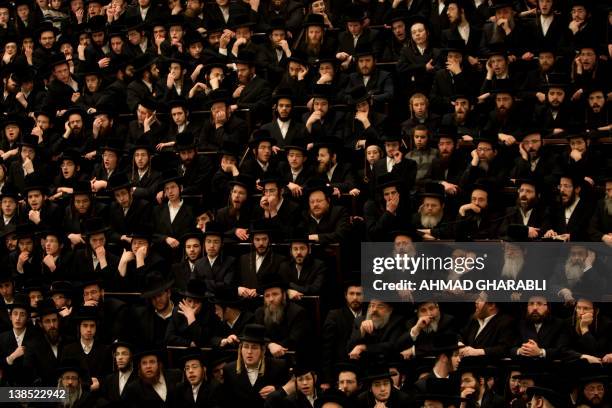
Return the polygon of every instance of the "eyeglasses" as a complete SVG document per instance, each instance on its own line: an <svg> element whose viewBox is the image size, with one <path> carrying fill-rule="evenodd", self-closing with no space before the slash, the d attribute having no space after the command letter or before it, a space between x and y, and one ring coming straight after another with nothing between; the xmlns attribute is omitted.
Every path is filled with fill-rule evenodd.
<svg viewBox="0 0 612 408"><path fill-rule="evenodd" d="M484 153L494 150L491 148L484 148L480 147L476 149L478 150L476 151Z"/></svg>

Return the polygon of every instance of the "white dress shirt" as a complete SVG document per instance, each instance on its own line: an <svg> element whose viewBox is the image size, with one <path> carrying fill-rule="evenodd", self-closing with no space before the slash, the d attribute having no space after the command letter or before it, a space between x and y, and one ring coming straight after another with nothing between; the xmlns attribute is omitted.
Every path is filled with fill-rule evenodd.
<svg viewBox="0 0 612 408"><path fill-rule="evenodd" d="M163 401L166 401L167 397L167 389L165 379L163 375L164 374L161 374L159 380L156 384L153 385L153 388Z"/></svg>
<svg viewBox="0 0 612 408"><path fill-rule="evenodd" d="M279 127L283 140L285 139L290 125L290 120L288 121L283 121L279 119L277 119L277 123Z"/></svg>
<svg viewBox="0 0 612 408"><path fill-rule="evenodd" d="M172 224L174 220L179 211L183 204L183 201L182 198L177 207L174 207L168 202L169 213L170 217L170 221Z"/></svg>
<svg viewBox="0 0 612 408"><path fill-rule="evenodd" d="M475 338L479 337L478 336L490 321L492 318L496 316L496 314L495 314L483 319L478 319L479 328L476 334Z"/></svg>
<svg viewBox="0 0 612 408"><path fill-rule="evenodd" d="M121 395L126 384L132 372L131 368L129 371L125 372L120 372L119 375L119 394Z"/></svg>
<svg viewBox="0 0 612 408"><path fill-rule="evenodd" d="M574 202L573 204L566 208L565 209L565 224L567 225L580 199L581 198L577 197Z"/></svg>

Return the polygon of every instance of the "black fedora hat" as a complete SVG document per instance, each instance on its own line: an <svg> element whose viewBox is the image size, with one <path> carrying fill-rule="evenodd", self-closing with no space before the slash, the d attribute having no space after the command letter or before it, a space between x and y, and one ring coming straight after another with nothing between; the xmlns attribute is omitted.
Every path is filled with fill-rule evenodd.
<svg viewBox="0 0 612 408"><path fill-rule="evenodd" d="M79 195L89 195L91 196L93 194L91 186L91 183L87 180L79 180L74 184L72 197L74 198L74 196Z"/></svg>
<svg viewBox="0 0 612 408"><path fill-rule="evenodd" d="M187 283L185 290L178 291L179 295L186 297L195 299L200 300L205 300L210 296L206 292L206 288L204 283L202 280L194 279L190 279Z"/></svg>
<svg viewBox="0 0 612 408"><path fill-rule="evenodd" d="M277 144L276 140L271 134L269 130L263 129L257 129L252 133L251 138L248 145L252 148L256 148L262 142L269 142L273 146Z"/></svg>
<svg viewBox="0 0 612 408"><path fill-rule="evenodd" d="M463 54L466 50L466 46L465 42L461 39L449 39L446 46L443 51L447 53L452 52L458 52Z"/></svg>
<svg viewBox="0 0 612 408"><path fill-rule="evenodd" d="M324 180L320 178L314 178L309 180L304 187L304 196L307 200L311 193L319 191L323 192L326 197L329 198L332 196L333 191L333 187L328 183Z"/></svg>
<svg viewBox="0 0 612 408"><path fill-rule="evenodd" d="M81 153L75 149L70 148L72 149L67 149L63 152L62 153L59 158L60 162L66 160L71 161L77 166L79 166L81 162Z"/></svg>
<svg viewBox="0 0 612 408"><path fill-rule="evenodd" d="M28 313L32 310L30 300L28 296L24 293L19 293L14 296L13 303L4 306L10 310L12 310L18 308L26 310Z"/></svg>
<svg viewBox="0 0 612 408"><path fill-rule="evenodd" d="M143 225L138 225L133 227L132 231L128 232L127 237L133 239L140 239L145 240L151 243L153 238L153 232L151 226L145 224Z"/></svg>
<svg viewBox="0 0 612 408"><path fill-rule="evenodd" d="M297 150L303 153L303 154L307 153L307 144L305 139L301 138L297 138L293 139L292 144L288 144L283 146L283 148L286 154L288 154L290 150Z"/></svg>
<svg viewBox="0 0 612 408"><path fill-rule="evenodd" d="M107 186L107 190L113 192L122 189L127 189L131 191L132 183L130 182L126 173L122 172L123 173L116 173L112 174L108 181Z"/></svg>
<svg viewBox="0 0 612 408"><path fill-rule="evenodd" d="M308 57L308 56L304 51L297 49L294 51L292 51L291 56L287 59L287 63L292 61L303 66L307 67L309 66Z"/></svg>
<svg viewBox="0 0 612 408"><path fill-rule="evenodd" d="M204 38L202 36L199 32L193 30L189 30L185 35L183 38L184 43L186 47L190 47L192 45L199 43L204 44L205 42Z"/></svg>
<svg viewBox="0 0 612 408"><path fill-rule="evenodd" d="M208 106L211 107L216 103L223 103L229 105L231 101L231 96L227 90L219 88L210 92L208 96Z"/></svg>
<svg viewBox="0 0 612 408"><path fill-rule="evenodd" d="M271 237L274 229L274 225L269 221L265 219L254 220L251 224L249 228L249 232L250 240L253 240L255 234L266 234Z"/></svg>
<svg viewBox="0 0 612 408"><path fill-rule="evenodd" d="M445 198L445 190L443 184L433 182L425 183L424 190L420 195L421 198L430 197L437 198L444 202Z"/></svg>
<svg viewBox="0 0 612 408"><path fill-rule="evenodd" d="M89 320L96 321L96 322L100 320L100 312L97 306L88 306L82 305L75 309L74 314L71 314L71 319L75 322L80 322Z"/></svg>
<svg viewBox="0 0 612 408"><path fill-rule="evenodd" d="M343 13L344 15L343 20L345 23L352 22L360 22L364 21L367 17L367 15L361 7L355 4L352 4L346 8Z"/></svg>
<svg viewBox="0 0 612 408"><path fill-rule="evenodd" d="M43 316L53 314L58 314L61 310L56 308L54 302L50 299L42 299L44 300L38 302L36 306L36 312L38 316L42 318Z"/></svg>
<svg viewBox="0 0 612 408"><path fill-rule="evenodd" d="M228 185L230 188L236 185L240 186L244 188L249 192L250 192L254 189L255 185L255 181L252 176L246 175L248 174L242 174L242 173L237 176L233 177L228 183Z"/></svg>
<svg viewBox="0 0 612 408"><path fill-rule="evenodd" d="M380 360L377 364L372 364L368 369L365 376L363 377L363 381L368 382L372 382L376 380L387 379L391 379L394 375L390 372L387 364L385 364L383 359L382 363Z"/></svg>
<svg viewBox="0 0 612 408"><path fill-rule="evenodd" d="M333 98L334 89L335 89L332 85L328 84L315 84L312 89L312 94L311 92L310 98L316 98L325 99L329 100Z"/></svg>
<svg viewBox="0 0 612 408"><path fill-rule="evenodd" d="M248 27L252 27L256 24L251 20L249 15L244 13L240 13L233 16L232 17L228 24L232 28L232 32L238 28Z"/></svg>
<svg viewBox="0 0 612 408"><path fill-rule="evenodd" d="M244 304L244 299L238 295L237 291L237 287L233 286L228 286L215 290L214 295L208 299L211 304L215 304L224 307L233 307L238 308Z"/></svg>
<svg viewBox="0 0 612 408"><path fill-rule="evenodd" d="M349 90L349 105L356 105L362 102L366 101L370 101L371 97L370 93L368 91L364 85L358 85Z"/></svg>
<svg viewBox="0 0 612 408"><path fill-rule="evenodd" d="M109 228L104 219L99 217L92 217L87 219L83 222L82 231L83 234L88 237L95 234L104 233L109 230Z"/></svg>
<svg viewBox="0 0 612 408"><path fill-rule="evenodd" d="M287 284L281 277L281 276L276 273L269 273L262 277L260 284L257 291L263 295L266 290L274 288L279 288L284 291L288 288Z"/></svg>
<svg viewBox="0 0 612 408"><path fill-rule="evenodd" d="M189 239L196 239L201 242L204 240L204 235L202 231L196 228L193 228L193 229L187 232L180 237L180 242L184 243Z"/></svg>
<svg viewBox="0 0 612 408"><path fill-rule="evenodd" d="M533 396L537 396L545 398L553 407L564 407L569 406L569 401L564 397L552 389L548 388L533 386L526 389L528 399L529 398L533 398Z"/></svg>
<svg viewBox="0 0 612 408"><path fill-rule="evenodd" d="M423 346L423 352L427 355L431 355L435 356L439 355L443 353L451 353L460 348L464 346L459 346L459 339L457 335L449 333L443 333L432 336L431 342L428 342L426 346Z"/></svg>
<svg viewBox="0 0 612 408"><path fill-rule="evenodd" d="M222 155L232 156L236 158L238 158L240 153L239 150L240 150L240 146L236 143L232 141L226 140L222 142L221 147L219 150L219 154Z"/></svg>
<svg viewBox="0 0 612 408"><path fill-rule="evenodd" d="M100 151L104 152L105 151L109 151L114 152L119 156L125 152L124 147L124 141L118 138L111 138L107 139L103 146L100 147Z"/></svg>
<svg viewBox="0 0 612 408"><path fill-rule="evenodd" d="M287 180L279 173L275 171L267 171L262 177L259 182L259 185L262 186L269 183L275 183L280 188L284 188L287 184Z"/></svg>
<svg viewBox="0 0 612 408"><path fill-rule="evenodd" d="M174 285L174 280L165 278L159 271L150 271L146 275L142 292L140 296L146 299L150 298L170 288Z"/></svg>
<svg viewBox="0 0 612 408"><path fill-rule="evenodd" d="M135 73L141 72L147 69L153 65L157 62L157 58L150 54L146 53L136 57L132 62L132 65Z"/></svg>
<svg viewBox="0 0 612 408"><path fill-rule="evenodd" d="M168 30L170 27L174 27L179 26L184 28L187 27L187 22L185 16L181 14L175 14L166 18L165 25Z"/></svg>
<svg viewBox="0 0 612 408"><path fill-rule="evenodd" d="M185 352L185 353L180 359L181 364L184 365L189 361L196 360L200 362L203 367L206 367L207 363L207 357L205 353L199 348L195 347L189 347Z"/></svg>
<svg viewBox="0 0 612 408"><path fill-rule="evenodd" d="M128 349L133 353L135 349L135 346L130 342L120 339L116 339L110 343L110 349L111 353L115 353L116 349L119 347L124 347Z"/></svg>
<svg viewBox="0 0 612 408"><path fill-rule="evenodd" d="M70 281L55 281L51 283L48 293L50 297L56 294L63 294L65 297L72 298L73 293L74 291L74 287Z"/></svg>
<svg viewBox="0 0 612 408"><path fill-rule="evenodd" d="M495 10L508 7L513 8L514 6L514 1L510 0L494 0L492 6L491 4L490 9Z"/></svg>
<svg viewBox="0 0 612 408"><path fill-rule="evenodd" d="M352 56L356 59L366 56L375 56L375 53L372 44L368 41L364 41L366 42L362 42L358 43Z"/></svg>
<svg viewBox="0 0 612 408"><path fill-rule="evenodd" d="M30 135L23 135L21 141L17 144L21 147L29 147L34 149L38 149L39 140L37 136L32 134L28 134Z"/></svg>
<svg viewBox="0 0 612 408"><path fill-rule="evenodd" d="M179 175L178 170L176 169L168 169L162 173L161 179L159 183L159 186L160 190L164 188L165 185L169 183L174 182L180 186L183 183L184 177Z"/></svg>
<svg viewBox="0 0 612 408"><path fill-rule="evenodd" d="M379 176L376 181L376 187L381 191L389 187L400 187L402 183L402 180L392 173L387 173Z"/></svg>
<svg viewBox="0 0 612 408"><path fill-rule="evenodd" d="M81 380L88 378L88 374L81 364L79 360L71 358L67 358L62 360L60 365L55 371L57 378L61 377L67 372L73 372L77 373Z"/></svg>
<svg viewBox="0 0 612 408"><path fill-rule="evenodd" d="M327 404L331 403L336 404L341 407L348 407L352 406L349 397L345 393L338 389L331 388L321 393L314 402L314 408L323 408Z"/></svg>
<svg viewBox="0 0 612 408"><path fill-rule="evenodd" d="M304 229L300 227L296 227L293 231L291 236L285 239L285 242L290 244L293 243L303 243L308 244L316 242L311 240L310 240L308 232Z"/></svg>
<svg viewBox="0 0 612 408"><path fill-rule="evenodd" d="M256 65L255 64L255 53L252 52L248 50L241 50L240 52L239 50L237 57L232 61L236 64L242 64L252 66Z"/></svg>
<svg viewBox="0 0 612 408"><path fill-rule="evenodd" d="M87 112L80 107L78 106L70 106L64 113L62 117L64 121L68 120L69 116L73 115L74 114L80 115L84 121L87 117Z"/></svg>
<svg viewBox="0 0 612 408"><path fill-rule="evenodd" d="M16 201L19 201L21 199L21 195L19 191L15 185L11 183L5 183L0 194L0 201L4 198L12 198Z"/></svg>
<svg viewBox="0 0 612 408"><path fill-rule="evenodd" d="M22 224L18 224L16 227L15 234L15 238L17 239L32 238L36 235L38 231L38 227L34 224L29 223L26 223Z"/></svg>
<svg viewBox="0 0 612 408"><path fill-rule="evenodd" d="M274 93L272 96L273 105L274 104L278 103L278 100L283 99L288 99L293 102L295 100L295 96L290 88L284 87L282 88L278 88Z"/></svg>
<svg viewBox="0 0 612 408"><path fill-rule="evenodd" d="M55 36L58 36L60 34L60 30L53 25L50 21L44 21L46 22L41 22L35 32L35 36L38 37L44 32L50 31L54 33Z"/></svg>
<svg viewBox="0 0 612 408"><path fill-rule="evenodd" d="M323 15L312 13L307 15L306 16L303 21L302 25L303 29L311 26L319 26L324 28L325 27L325 23Z"/></svg>
<svg viewBox="0 0 612 408"><path fill-rule="evenodd" d="M134 355L134 362L139 363L142 358L149 356L153 356L157 357L158 361L164 362L165 358L165 352L161 349L156 346L152 345L147 345L139 348L139 349Z"/></svg>
<svg viewBox="0 0 612 408"><path fill-rule="evenodd" d="M190 132L186 131L178 134L176 136L175 150L178 152L194 149L196 147L195 136Z"/></svg>
<svg viewBox="0 0 612 408"><path fill-rule="evenodd" d="M238 339L242 342L249 342L262 344L266 343L271 340L265 336L266 332L265 326L258 324L247 324Z"/></svg>
<svg viewBox="0 0 612 408"><path fill-rule="evenodd" d="M206 222L205 231L201 232L204 238L208 236L218 236L222 238L223 239L225 232L222 225L219 223L215 221L211 221L207 223Z"/></svg>

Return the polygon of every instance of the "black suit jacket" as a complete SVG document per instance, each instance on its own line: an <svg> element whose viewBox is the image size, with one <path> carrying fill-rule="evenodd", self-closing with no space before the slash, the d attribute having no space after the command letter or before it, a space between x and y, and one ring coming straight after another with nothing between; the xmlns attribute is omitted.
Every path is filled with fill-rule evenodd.
<svg viewBox="0 0 612 408"><path fill-rule="evenodd" d="M433 346L433 342L434 336L445 334L456 334L456 322L453 316L445 313L442 313L437 329L435 332L428 333L422 330L414 342L410 334L410 330L415 326L419 317L415 317L406 322L405 327L405 331L399 338L396 346L397 350L402 351L415 345L415 350L417 355L421 355L421 353L425 352Z"/></svg>
<svg viewBox="0 0 612 408"><path fill-rule="evenodd" d="M195 263L194 274L196 278L201 280L205 283L206 289L209 293L214 293L221 288L228 287L233 283L235 278L234 264L235 258L229 256L227 257L222 254L220 254L211 267L207 256L205 255Z"/></svg>
<svg viewBox="0 0 612 408"><path fill-rule="evenodd" d="M168 237L172 237L178 239L194 227L195 219L191 207L184 202L176 215L172 223L170 219L169 207L165 201L162 205L158 206L153 209L154 241L159 244L165 243L165 239Z"/></svg>
<svg viewBox="0 0 612 408"><path fill-rule="evenodd" d="M201 310L196 316L196 320L190 325L188 325L186 317L178 312L178 308L174 310L166 331L166 341L167 345L176 346L188 346L194 341L197 347L209 346L210 340L214 327L219 324L219 320L217 316L211 312L211 309L203 305Z"/></svg>
<svg viewBox="0 0 612 408"><path fill-rule="evenodd" d="M110 242L116 243L120 243L121 236L135 231L144 226L151 224L151 215L152 209L150 203L142 199L134 199L126 214L124 214L123 210L119 204L115 201L110 205L109 212L110 229L109 233Z"/></svg>
<svg viewBox="0 0 612 408"><path fill-rule="evenodd" d="M148 406L162 408L171 408L175 406L174 404L176 397L176 389L177 385L181 380L182 373L178 370L164 370L163 373L167 389L167 397L165 401L162 400L151 385L144 383L140 378L126 386L122 395L122 400L131 408L140 408L145 405Z"/></svg>
<svg viewBox="0 0 612 408"><path fill-rule="evenodd" d="M299 223L300 217L300 205L290 200L285 198L275 217L266 219L270 224L273 231L278 231L278 236L273 237L276 239L285 239L291 237L293 234L294 227ZM259 206L254 208L252 215L253 220L259 220L265 218L265 211Z"/></svg>
<svg viewBox="0 0 612 408"><path fill-rule="evenodd" d="M591 219L588 232L590 241L601 242L603 235L607 234L612 233L612 215L607 212L605 203L605 199L600 199L597 204L596 208Z"/></svg>
<svg viewBox="0 0 612 408"><path fill-rule="evenodd" d="M36 351L40 346L42 338L36 328L29 326L26 330L22 344L25 348L25 354L14 361L12 365L8 365L6 358L15 351L18 345L12 328L0 334L0 366L3 370L6 383L15 386L31 386L37 378L39 374L37 369L39 365Z"/></svg>
<svg viewBox="0 0 612 408"><path fill-rule="evenodd" d="M519 336L516 344L511 350L510 355L513 357L517 356L517 352L521 345L531 340L535 341L541 349L545 349L546 358L552 360L561 359L564 355L565 351L569 344L569 340L565 328L565 324L563 320L555 317L549 317L544 320L539 331L537 331L534 324L523 319L519 323Z"/></svg>
<svg viewBox="0 0 612 408"><path fill-rule="evenodd" d="M305 259L298 278L296 265L293 258L282 263L279 269L279 274L289 288L307 295L320 295L323 286L327 269L325 263L320 260L315 258L309 254Z"/></svg>
<svg viewBox="0 0 612 408"><path fill-rule="evenodd" d="M81 345L80 341L75 342L67 345L64 351L64 359L74 359L80 361L81 367L87 370L90 376L100 379L109 374L112 370L112 357L110 349L107 345L99 343L99 340L95 340L92 348L89 354L85 354Z"/></svg>
<svg viewBox="0 0 612 408"><path fill-rule="evenodd" d="M362 44L367 43L371 44L374 51L376 55L380 57L382 52L381 46L378 40L378 30L364 29L357 42L357 47L360 47ZM345 52L351 55L355 54L355 48L353 36L346 30L341 32L338 36L338 52Z"/></svg>
<svg viewBox="0 0 612 408"><path fill-rule="evenodd" d="M153 99L159 102L163 102L165 96L166 90L165 86L157 82L153 84L153 89L152 93L142 80L133 80L127 87L127 103L129 112L134 112L140 102L146 99Z"/></svg>
<svg viewBox="0 0 612 408"><path fill-rule="evenodd" d="M256 75L245 87L242 91L240 96L236 101L236 103L240 109L246 108L250 110L254 118L269 118L270 114L271 98L272 90L267 81Z"/></svg>
<svg viewBox="0 0 612 408"><path fill-rule="evenodd" d="M222 339L223 339L233 334L237 336L241 335L246 325L249 324L254 323L254 315L251 311L243 310L240 314L238 318L234 323L235 324L231 327L225 322L223 321L218 324L214 326L212 336L210 342L213 347L219 347ZM229 346L229 348L233 346Z"/></svg>
<svg viewBox="0 0 612 408"><path fill-rule="evenodd" d="M206 120L203 125L200 135L199 148L201 150L210 150L215 151L221 148L223 142L233 142L239 145L245 144L248 140L248 136L247 123L243 120L235 115L231 115L227 122L221 127L216 129L214 125L210 120Z"/></svg>
<svg viewBox="0 0 612 408"><path fill-rule="evenodd" d="M284 256L277 254L270 248L264 258L260 267L259 271L256 271L256 252L253 250L248 253L241 255L239 262L239 267L235 277L235 281L238 286L243 286L249 288L259 289L261 286L262 279L269 275L278 273L281 263L285 260Z"/></svg>
<svg viewBox="0 0 612 408"><path fill-rule="evenodd" d="M308 234L318 234L318 242L321 244L336 243L341 243L349 236L351 229L348 213L345 208L338 206L331 206L329 210L321 219L318 223L313 219L308 211L303 213L302 222L301 224Z"/></svg>
<svg viewBox="0 0 612 408"><path fill-rule="evenodd" d="M311 321L305 309L295 303L288 301L285 307L285 312L283 318L279 324L266 325L266 335L271 341L291 350L301 353L307 352L311 347L310 341L312 340L312 326ZM260 306L255 312L255 322L264 325L264 306Z"/></svg>
<svg viewBox="0 0 612 408"><path fill-rule="evenodd" d="M182 167L179 165L179 174L182 174L183 178L183 195L193 194L197 195L202 194L205 198L210 190L210 182L213 172L213 167L210 161L207 157L196 155L190 165L186 167L184 173L182 171Z"/></svg>
<svg viewBox="0 0 612 408"><path fill-rule="evenodd" d="M322 343L321 354L323 382L333 382L334 368L335 364L348 359L347 344L351 336L355 321L355 317L347 305L342 308L331 310L328 314L324 322L322 330Z"/></svg>
<svg viewBox="0 0 612 408"><path fill-rule="evenodd" d="M485 351L485 356L491 358L499 358L507 356L511 347L515 344L516 338L516 331L513 319L509 316L498 313L491 319L481 332L477 335L479 328L478 320L472 319L462 333L462 340L465 345L475 348L483 348Z"/></svg>
<svg viewBox="0 0 612 408"><path fill-rule="evenodd" d="M582 197L576 206L568 222L565 222L565 211L562 206L555 209L551 214L551 219L552 229L559 234L569 233L571 241L581 242L589 240L588 232L588 228L594 209L592 202L586 197Z"/></svg>
<svg viewBox="0 0 612 408"><path fill-rule="evenodd" d="M38 343L39 347L35 350L36 360L38 363L38 376L41 381L41 386L57 386L57 374L56 370L59 366L60 361L62 361L66 344L62 338L57 346L58 350L57 358L52 350L51 346L44 336L41 336Z"/></svg>
<svg viewBox="0 0 612 408"><path fill-rule="evenodd" d="M196 401L193 398L192 386L187 380L178 384L176 391L176 398L175 407L194 408L214 408L219 406L219 401L221 397L219 384L215 383L202 383L199 388Z"/></svg>
<svg viewBox="0 0 612 408"><path fill-rule="evenodd" d="M122 397L125 393L128 386L132 383L138 380L138 372L136 367L132 371L121 393L119 390L119 372L117 371L108 375L100 381L99 398L98 404L103 406L106 404L110 405L118 403L122 401Z"/></svg>
<svg viewBox="0 0 612 408"><path fill-rule="evenodd" d="M383 328L375 329L372 334L361 335L360 327L362 322L366 320L366 316L363 315L355 319L350 340L349 340L346 351L348 354L356 346L361 344L366 345L368 353L381 354L387 355L395 351L395 347L398 340L404 329L404 317L397 313L392 313L387 324Z"/></svg>
<svg viewBox="0 0 612 408"><path fill-rule="evenodd" d="M284 138L283 137L280 128L276 119L263 125L261 128L269 131L271 135L277 142L277 146L282 147L286 145L294 145L298 141L303 140L304 136L305 128L304 124L300 122L296 119L291 119L287 132Z"/></svg>

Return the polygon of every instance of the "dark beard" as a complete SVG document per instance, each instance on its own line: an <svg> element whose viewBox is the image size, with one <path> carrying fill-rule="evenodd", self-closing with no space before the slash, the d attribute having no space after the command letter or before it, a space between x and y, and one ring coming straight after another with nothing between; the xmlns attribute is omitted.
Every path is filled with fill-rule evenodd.
<svg viewBox="0 0 612 408"><path fill-rule="evenodd" d="M531 322L529 323L537 324L542 323L546 317L546 315L541 315L533 313L527 315L527 321Z"/></svg>
<svg viewBox="0 0 612 408"><path fill-rule="evenodd" d="M59 331L55 329L51 329L45 333L46 337L48 341L51 345L56 345L58 344L60 340L60 336Z"/></svg>
<svg viewBox="0 0 612 408"><path fill-rule="evenodd" d="M152 378L146 378L142 375L140 375L140 379L146 384L153 385L159 382L160 377L160 373L159 372Z"/></svg>
<svg viewBox="0 0 612 408"><path fill-rule="evenodd" d="M319 165L317 167L317 172L320 174L324 174L328 172L331 168L332 167L331 162L326 162L328 163L319 163Z"/></svg>
<svg viewBox="0 0 612 408"><path fill-rule="evenodd" d="M319 43L307 43L306 50L307 54L312 55L319 55L321 50L321 44Z"/></svg>
<svg viewBox="0 0 612 408"><path fill-rule="evenodd" d="M612 198L608 198L606 197L604 202L606 214L608 215L612 215Z"/></svg>

